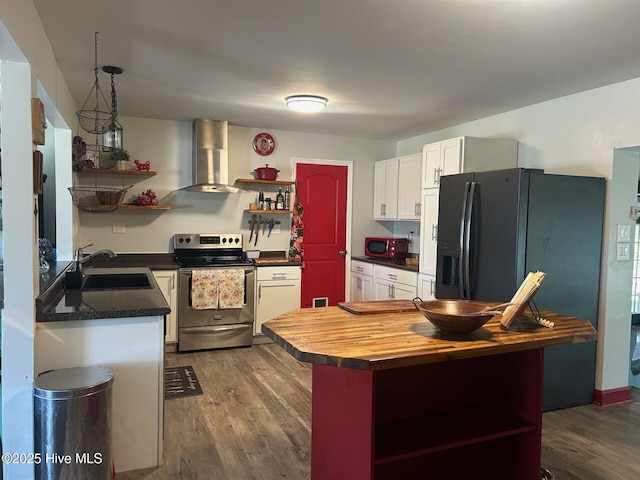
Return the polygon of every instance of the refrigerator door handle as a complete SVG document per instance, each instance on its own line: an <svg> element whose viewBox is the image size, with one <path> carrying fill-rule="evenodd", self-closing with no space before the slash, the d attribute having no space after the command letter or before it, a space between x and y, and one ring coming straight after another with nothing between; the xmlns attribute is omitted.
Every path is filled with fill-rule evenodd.
<svg viewBox="0 0 640 480"><path fill-rule="evenodd" d="M471 300L471 277L470 266L471 262L470 255L471 233L471 223L473 216L473 211L475 196L475 191L477 182L471 182L467 198L467 203L465 223L465 234L463 250L464 250L463 280L465 293L463 298Z"/></svg>
<svg viewBox="0 0 640 480"><path fill-rule="evenodd" d="M465 182L462 210L460 221L459 256L460 254L458 265L458 280L460 292L460 298L465 300L466 296L465 286L466 285L463 266L465 262L465 255L466 253L464 248L465 244L466 234L465 223L467 218L468 202L470 186L470 182Z"/></svg>

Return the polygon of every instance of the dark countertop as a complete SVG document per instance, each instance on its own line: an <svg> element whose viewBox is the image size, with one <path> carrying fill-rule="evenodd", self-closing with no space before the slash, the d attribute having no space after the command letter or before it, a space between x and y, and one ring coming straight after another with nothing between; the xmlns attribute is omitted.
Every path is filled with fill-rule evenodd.
<svg viewBox="0 0 640 480"><path fill-rule="evenodd" d="M355 256L350 259L359 261L391 267L414 272L419 273L419 265L408 265L405 263L405 259L391 259L377 258L362 256Z"/></svg>
<svg viewBox="0 0 640 480"><path fill-rule="evenodd" d="M175 262L173 253L151 253L125 254L119 253L116 257L112 258L105 255L99 255L88 261L84 265L85 269L91 267L109 268L114 267L118 268L141 267L146 267L152 270L177 270L180 266Z"/></svg>
<svg viewBox="0 0 640 480"><path fill-rule="evenodd" d="M64 289L64 275L59 275L52 283L36 300L36 322L47 322L112 318L118 318L165 315L171 311L149 267L121 267L101 268L93 267L87 274L98 273L136 273L143 272L147 273L154 288L109 289L86 291Z"/></svg>
<svg viewBox="0 0 640 480"><path fill-rule="evenodd" d="M61 273L65 271L70 264L70 262L49 262L50 267L48 271L40 273L39 280L39 294L47 290ZM0 267L0 309L4 309L4 276L2 267Z"/></svg>

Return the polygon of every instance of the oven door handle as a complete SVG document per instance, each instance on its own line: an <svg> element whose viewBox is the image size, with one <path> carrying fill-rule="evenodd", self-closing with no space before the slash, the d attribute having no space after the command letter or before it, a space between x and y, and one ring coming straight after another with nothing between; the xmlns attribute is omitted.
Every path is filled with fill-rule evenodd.
<svg viewBox="0 0 640 480"><path fill-rule="evenodd" d="M190 327L182 328L181 332L185 333L194 334L205 334L215 332L238 330L252 328L252 324L248 323L243 323L241 324L234 324L218 326L208 326Z"/></svg>

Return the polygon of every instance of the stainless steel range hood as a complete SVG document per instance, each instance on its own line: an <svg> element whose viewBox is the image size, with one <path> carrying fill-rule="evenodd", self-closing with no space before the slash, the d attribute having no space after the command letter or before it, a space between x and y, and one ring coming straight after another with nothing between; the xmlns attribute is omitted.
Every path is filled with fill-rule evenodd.
<svg viewBox="0 0 640 480"><path fill-rule="evenodd" d="M184 188L189 191L213 193L236 193L246 191L229 184L228 160L228 121L196 118L193 122L192 182L191 186Z"/></svg>

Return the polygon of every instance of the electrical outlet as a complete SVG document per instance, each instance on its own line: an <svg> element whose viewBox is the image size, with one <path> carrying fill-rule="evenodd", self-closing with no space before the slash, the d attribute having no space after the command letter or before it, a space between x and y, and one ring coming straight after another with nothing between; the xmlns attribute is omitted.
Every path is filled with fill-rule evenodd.
<svg viewBox="0 0 640 480"><path fill-rule="evenodd" d="M274 224L272 231L272 234L275 235L280 235L281 233L281 231L280 224Z"/></svg>
<svg viewBox="0 0 640 480"><path fill-rule="evenodd" d="M115 222L112 225L112 233L115 234L125 234L126 232L126 227L125 223L121 223Z"/></svg>

